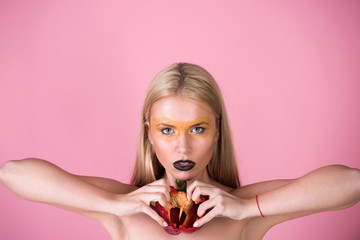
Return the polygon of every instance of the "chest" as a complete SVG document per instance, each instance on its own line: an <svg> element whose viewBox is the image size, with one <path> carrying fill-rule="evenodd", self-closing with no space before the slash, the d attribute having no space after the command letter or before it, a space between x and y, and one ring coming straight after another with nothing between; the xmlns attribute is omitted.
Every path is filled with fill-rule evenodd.
<svg viewBox="0 0 360 240"><path fill-rule="evenodd" d="M169 240L174 240L178 239L187 240L199 239L197 240L226 239L233 239L242 240L242 233L247 224L248 220L236 221L225 218L216 218L209 222L205 224L202 228L195 232L191 234L182 233L178 235L171 235L165 232L162 227L149 217L143 214L137 214L131 216L125 217L121 217L122 226L123 230L123 235L121 239L125 239L129 240L136 239L146 239Z"/></svg>

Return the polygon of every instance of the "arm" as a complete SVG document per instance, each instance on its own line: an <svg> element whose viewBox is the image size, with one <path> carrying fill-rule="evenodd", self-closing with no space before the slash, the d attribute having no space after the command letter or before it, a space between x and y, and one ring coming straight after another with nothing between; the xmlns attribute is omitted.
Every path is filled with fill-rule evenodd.
<svg viewBox="0 0 360 240"><path fill-rule="evenodd" d="M291 180L282 186L266 192L257 191L256 187L251 190L253 193L252 199L248 200L248 214L251 216L259 216L259 211L256 204L255 195L259 194L259 203L261 210L266 218L257 217L252 220L250 226L259 224L264 225L267 229L279 223L304 216L324 211L329 211L347 208L359 202L360 198L360 169L354 169L339 165L332 165L317 169L302 177L297 179Z"/></svg>
<svg viewBox="0 0 360 240"><path fill-rule="evenodd" d="M163 206L170 199L169 192L169 187L165 184L164 180L159 180L139 188L131 185L127 185L110 179L94 177L79 176L71 174L65 171L51 163L38 159L23 159L25 160L11 161L4 164L0 170L0 182L23 199L44 203L72 211L92 218L101 222L116 218L118 216L126 216L142 212L148 215L160 224L163 225L163 219L148 205L153 201L159 201Z"/></svg>
<svg viewBox="0 0 360 240"><path fill-rule="evenodd" d="M230 193L221 190L207 184L194 182L188 189L188 193L192 194L193 200L197 200L201 194L210 196L209 200L201 204L198 209L198 215L201 216L207 209L213 209L201 219L197 221L198 226L202 225L217 216L223 216L238 220L246 218L252 218L253 225L259 230L260 225L267 229L276 224L291 219L323 211L329 211L349 207L357 203L360 199L360 170L354 169L339 165L333 165L320 168L300 178L292 180L277 180L250 185L236 190ZM259 201L260 209L266 218L261 218L255 199L255 195L259 195Z"/></svg>
<svg viewBox="0 0 360 240"><path fill-rule="evenodd" d="M129 185L123 184L113 180L101 178L85 177L77 176L69 173L49 162L38 159L30 158L25 160L9 161L2 166L0 170L0 181L9 189L22 198L27 200L45 203L67 209L78 213L95 212L109 212L109 203L114 197L114 192L119 193L127 193L133 189Z"/></svg>

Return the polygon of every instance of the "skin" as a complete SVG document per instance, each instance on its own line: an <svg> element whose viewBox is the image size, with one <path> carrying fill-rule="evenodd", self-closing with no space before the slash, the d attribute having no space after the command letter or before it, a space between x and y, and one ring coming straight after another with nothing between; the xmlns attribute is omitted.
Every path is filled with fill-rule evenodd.
<svg viewBox="0 0 360 240"><path fill-rule="evenodd" d="M281 222L319 212L341 209L352 206L360 200L360 184L353 184L360 181L360 170L338 165L325 166L297 179L267 181L233 189L217 183L208 176L206 166L210 160L213 145L218 139L218 131L216 127L216 116L206 104L174 96L158 100L151 109L150 121L146 123L150 140L161 163L166 171L163 178L140 188L109 179L74 175L67 172L49 162L38 159L28 159L7 162L0 168L0 179L2 184L24 199L46 203L84 215L99 221L107 230L113 240L122 239L162 239L225 239L260 240L271 227ZM164 206L169 199L170 185L175 186L175 179L188 180L187 192L190 198L196 201L202 195L209 195L209 200L201 204L198 210L198 215L202 215L207 209L213 209L196 223L203 228L192 234L169 235L162 228L164 221L149 205L157 201ZM185 172L176 170L172 164L179 159L189 159L197 163L194 168ZM261 217L255 201L255 195L259 195L259 203L265 218ZM207 128L204 132L197 127Z"/></svg>

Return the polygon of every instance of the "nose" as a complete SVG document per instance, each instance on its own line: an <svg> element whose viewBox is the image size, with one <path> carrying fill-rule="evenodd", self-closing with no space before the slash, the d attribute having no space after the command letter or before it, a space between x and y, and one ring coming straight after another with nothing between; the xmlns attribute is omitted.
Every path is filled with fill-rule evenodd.
<svg viewBox="0 0 360 240"><path fill-rule="evenodd" d="M177 153L186 155L190 153L191 153L191 146L189 136L188 136L185 134L180 134L180 135L177 140L177 150L176 148Z"/></svg>

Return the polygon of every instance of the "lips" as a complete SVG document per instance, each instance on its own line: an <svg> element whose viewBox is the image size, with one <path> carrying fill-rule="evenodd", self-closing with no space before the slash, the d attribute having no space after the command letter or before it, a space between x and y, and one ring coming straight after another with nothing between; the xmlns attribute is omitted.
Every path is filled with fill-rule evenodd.
<svg viewBox="0 0 360 240"><path fill-rule="evenodd" d="M188 171L192 169L195 165L196 163L190 160L179 160L173 163L174 168L180 171Z"/></svg>

